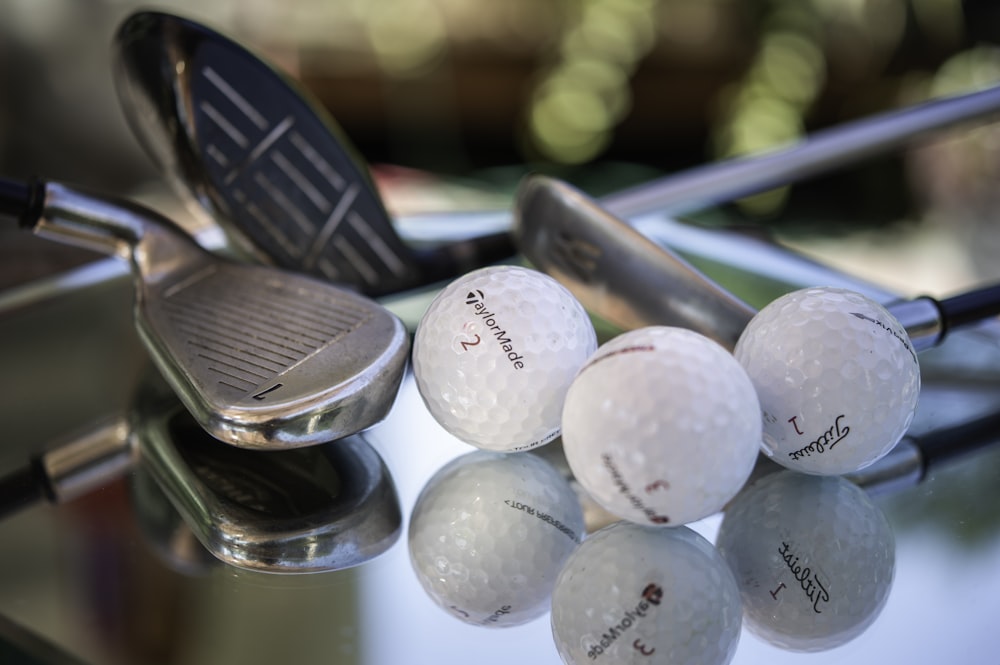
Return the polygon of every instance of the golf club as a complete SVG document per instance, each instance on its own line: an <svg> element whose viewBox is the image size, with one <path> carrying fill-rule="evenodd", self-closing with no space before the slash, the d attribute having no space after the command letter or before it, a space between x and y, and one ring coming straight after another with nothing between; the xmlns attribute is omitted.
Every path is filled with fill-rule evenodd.
<svg viewBox="0 0 1000 665"><path fill-rule="evenodd" d="M594 200L569 185L547 176L526 176L516 196L514 232L520 250L534 266L559 280L593 313L622 328L631 329L651 325L671 325L693 329L732 350L755 310L677 256L601 208ZM940 345L948 331L1000 314L1000 285L992 285L941 300L925 297L889 305L889 309L901 321L917 351Z"/></svg>
<svg viewBox="0 0 1000 665"><path fill-rule="evenodd" d="M115 39L115 79L122 108L135 135L182 195L193 198L220 223L237 245L259 261L310 274L377 297L444 280L484 265L511 257L515 250L506 232L419 250L405 243L398 234L361 159L337 124L314 99L287 77L242 46L201 24L165 13L139 12L124 20Z"/></svg>
<svg viewBox="0 0 1000 665"><path fill-rule="evenodd" d="M407 361L410 342L400 319L370 299L319 280L275 268L231 262L204 250L170 220L128 201L109 200L54 182L0 180L0 215L19 219L21 226L42 237L99 251L129 262L135 287L134 317L137 330L154 363L194 417L211 435L234 446L264 449L299 447L323 443L364 430L383 419L393 404Z"/></svg>

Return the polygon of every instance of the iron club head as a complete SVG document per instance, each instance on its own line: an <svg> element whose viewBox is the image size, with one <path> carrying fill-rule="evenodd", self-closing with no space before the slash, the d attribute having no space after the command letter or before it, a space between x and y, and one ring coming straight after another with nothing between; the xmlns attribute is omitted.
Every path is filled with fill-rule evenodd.
<svg viewBox="0 0 1000 665"><path fill-rule="evenodd" d="M674 325L698 331L731 349L755 312L751 307L728 292L671 252L657 245L604 210L584 194L567 184L549 177L536 175L524 178L516 196L513 233L522 252L533 265L558 279L591 311L623 329L637 328L655 321L662 325Z"/></svg>
<svg viewBox="0 0 1000 665"><path fill-rule="evenodd" d="M109 200L54 183L35 183L32 187L5 189L25 194L20 203L22 223L38 235L118 256L130 262L135 284L134 323L157 368L204 429L217 438L238 447L273 449L315 445L356 433L384 419L393 403L406 367L410 341L401 320L370 299L304 275L226 260L206 251L169 220L129 202ZM9 199L4 207L9 213L20 206Z"/></svg>

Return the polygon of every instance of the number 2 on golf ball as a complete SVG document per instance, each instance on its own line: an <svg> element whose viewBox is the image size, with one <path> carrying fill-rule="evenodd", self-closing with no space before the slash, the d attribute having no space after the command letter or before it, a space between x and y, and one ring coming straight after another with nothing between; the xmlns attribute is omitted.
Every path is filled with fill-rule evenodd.
<svg viewBox="0 0 1000 665"><path fill-rule="evenodd" d="M528 450L548 442L559 435L562 404L571 379L597 346L595 331L584 308L561 284L543 273L515 266L492 266L469 273L446 286L431 303L416 329L413 348L413 368L418 389L430 413L446 430L467 443L483 449L498 451Z"/></svg>

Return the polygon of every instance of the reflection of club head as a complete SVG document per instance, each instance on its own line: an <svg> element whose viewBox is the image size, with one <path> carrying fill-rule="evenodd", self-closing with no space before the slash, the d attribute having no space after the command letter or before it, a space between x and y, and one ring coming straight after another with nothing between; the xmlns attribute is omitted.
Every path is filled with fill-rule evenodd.
<svg viewBox="0 0 1000 665"><path fill-rule="evenodd" d="M39 456L27 468L0 479L0 516L18 509L44 496L57 503L76 498L131 471L130 486L138 522L154 548L178 572L205 572L208 551L221 562L256 571L285 573L331 571L355 566L380 555L398 539L403 518L394 482L377 452L359 435L316 446L274 451L247 450L227 445L206 434L157 373L150 368L140 383L129 412L104 422ZM28 482L35 484L30 492L21 488Z"/></svg>
<svg viewBox="0 0 1000 665"><path fill-rule="evenodd" d="M201 577L222 566L220 560L215 557L199 542L194 533L160 488L148 470L142 465L137 465L130 475L128 484L131 502L138 527L151 549L168 568L185 576Z"/></svg>
<svg viewBox="0 0 1000 665"><path fill-rule="evenodd" d="M394 484L380 457L362 437L355 436L318 446L280 451L249 451L227 446L207 435L179 405L147 420L139 439L141 462L200 541L215 557L237 567L266 572L312 572L337 570L355 566L379 555L395 542L401 531L402 515Z"/></svg>

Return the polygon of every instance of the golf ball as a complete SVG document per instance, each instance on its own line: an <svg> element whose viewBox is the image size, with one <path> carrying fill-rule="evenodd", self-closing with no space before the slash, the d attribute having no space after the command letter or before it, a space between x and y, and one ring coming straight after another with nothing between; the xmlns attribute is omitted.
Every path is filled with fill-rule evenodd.
<svg viewBox="0 0 1000 665"><path fill-rule="evenodd" d="M883 456L899 441L912 420L920 389L920 375L917 355L903 327L883 306L860 294L837 288L808 288L784 295L765 307L748 323L733 352L753 381L761 404L763 419L763 449L775 462L792 469L813 474L842 474L860 470Z"/></svg>
<svg viewBox="0 0 1000 665"><path fill-rule="evenodd" d="M730 569L709 542L690 528L657 529L620 521L589 536L567 562L557 580L552 599L551 623L556 646L564 662L570 665L586 663L654 663L723 665L733 658L740 636L742 617L740 594Z"/></svg>
<svg viewBox="0 0 1000 665"><path fill-rule="evenodd" d="M514 266L492 266L469 273L446 286L431 303L416 329L413 350L413 367L418 389L430 413L449 432L471 445L494 451L526 450L545 444L559 435L562 403L572 377L597 346L595 330L585 310L565 287L541 272Z"/></svg>
<svg viewBox="0 0 1000 665"><path fill-rule="evenodd" d="M532 454L507 454L479 450L452 461L433 476L419 496L412 513L408 541L411 563L422 586L436 604L466 623L490 627L514 626L533 620L548 611L553 586L560 569L585 533L581 507L568 482L549 463Z"/></svg>
<svg viewBox="0 0 1000 665"><path fill-rule="evenodd" d="M752 384L740 365L727 350L700 334L683 329L657 326L628 331L601 346L582 368L569 389L563 409L563 445L568 463L580 484L595 501L615 515L641 524L674 526L692 522L721 510L746 482L759 453L761 432L760 408Z"/></svg>
<svg viewBox="0 0 1000 665"><path fill-rule="evenodd" d="M840 646L858 636L874 622L886 603L894 575L895 547L891 528L881 511L862 490L842 477L808 475L784 470L756 481L730 504L722 521L716 546L735 574L743 598L746 627L773 645L796 651L820 651Z"/></svg>

